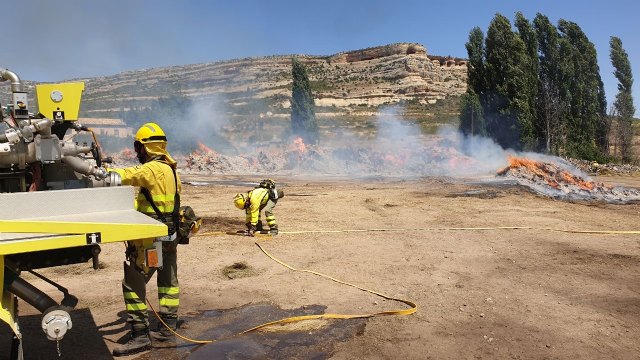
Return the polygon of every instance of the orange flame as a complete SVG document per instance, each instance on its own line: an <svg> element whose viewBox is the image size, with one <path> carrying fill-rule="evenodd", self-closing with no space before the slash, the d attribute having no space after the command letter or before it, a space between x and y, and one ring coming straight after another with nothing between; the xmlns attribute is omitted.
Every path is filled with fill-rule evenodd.
<svg viewBox="0 0 640 360"><path fill-rule="evenodd" d="M593 182L584 180L580 177L560 168L556 164L542 162L530 159L511 156L508 157L509 166L498 171L498 175L502 175L511 169L524 168L530 172L538 176L550 186L558 190L561 184L574 185L579 187L584 190L593 190L597 185Z"/></svg>
<svg viewBox="0 0 640 360"><path fill-rule="evenodd" d="M384 156L384 160L393 164L394 165L398 166L402 166L406 163L407 157L405 154L397 154L395 155L391 154L387 154Z"/></svg>
<svg viewBox="0 0 640 360"><path fill-rule="evenodd" d="M302 154L306 152L307 148L302 138L298 137L294 139L293 144L290 145L289 150L299 152L297 153Z"/></svg>
<svg viewBox="0 0 640 360"><path fill-rule="evenodd" d="M202 143L200 142L198 142L198 151L204 154L217 154L217 152L211 149Z"/></svg>

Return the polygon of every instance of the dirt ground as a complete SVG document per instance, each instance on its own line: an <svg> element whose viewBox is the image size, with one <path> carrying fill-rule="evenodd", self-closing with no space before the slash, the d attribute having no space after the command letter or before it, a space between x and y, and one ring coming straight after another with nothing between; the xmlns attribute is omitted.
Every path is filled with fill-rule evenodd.
<svg viewBox="0 0 640 360"><path fill-rule="evenodd" d="M183 181L211 181L207 186L184 185L183 204L189 204L206 220L202 234L179 248L179 271L181 295L182 334L194 339L228 338L219 344L196 347L179 339L177 349L156 348L130 359L191 358L406 359L488 359L499 358L534 359L571 358L624 359L640 357L640 236L572 233L541 230L547 228L574 230L640 230L638 219L640 204L622 205L562 202L536 195L522 188L439 178L408 180L388 178L336 179L275 178L287 194L274 209L282 234L251 238L223 233L243 229L244 214L232 206L233 194L252 188L247 182L259 181L259 177L184 177ZM66 287L81 300L72 315L75 325L60 344L63 359L111 359L110 352L127 332L121 289L123 245L105 244L100 259L104 268L94 272L89 263L40 271ZM417 313L406 316L385 316L359 320L323 321L233 337L234 333L281 317L318 312L358 314L408 308L401 304L307 273L294 272L271 260L255 245L256 240L274 256L295 267L317 271L354 284L417 303ZM35 310L21 302L26 359L57 359L55 344L44 339ZM528 226L530 230L418 230L427 228L497 227ZM290 231L384 229L400 231L286 233ZM597 179L640 187L640 177ZM227 276L224 268L247 266L246 277ZM60 296L51 287L34 278L33 283L59 300ZM154 283L147 288L157 305ZM2 341L0 349L8 349L8 341Z"/></svg>

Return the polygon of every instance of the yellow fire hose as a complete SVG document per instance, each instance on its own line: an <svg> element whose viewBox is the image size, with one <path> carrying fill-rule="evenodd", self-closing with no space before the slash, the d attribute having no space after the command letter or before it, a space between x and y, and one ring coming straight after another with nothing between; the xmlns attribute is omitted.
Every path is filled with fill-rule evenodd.
<svg viewBox="0 0 640 360"><path fill-rule="evenodd" d="M332 277L315 271L295 268L274 257L256 242L259 249L266 255L281 265L291 270L309 273L330 279L335 282L353 287L392 301L401 302L410 306L410 308L401 310L392 310L368 314L325 314L298 316L286 318L262 324L246 330L229 337L229 338L247 333L266 327L278 324L283 324L314 319L343 319L366 318L388 315L408 315L417 312L417 305L413 302L388 296L373 290L367 289ZM549 227L541 228L526 226L503 226L499 227L441 227L419 228L397 228L326 230L280 231L279 234L339 233L360 232L401 232L424 231L479 231L502 230L533 230L571 233L616 235L627 234L640 234L640 230L576 230L553 228ZM191 343L206 344L220 341L225 339L209 340L197 340L188 338L174 331L164 323L149 301L147 303L161 323L175 335L180 338ZM228 235L237 235L233 233L221 231L211 231L196 234L195 236Z"/></svg>
<svg viewBox="0 0 640 360"><path fill-rule="evenodd" d="M597 234L619 235L640 234L640 230L579 230L563 229L547 227L539 228L527 226L501 226L497 227L439 227L417 228L384 228L362 229L325 230L313 230L291 231L279 231L278 234L301 234L324 233L339 233L362 232L402 232L425 231L480 231L503 230L527 230L546 231L570 233ZM220 231L211 231L196 234L195 236L230 235L237 235L237 233ZM255 235L261 235L259 232Z"/></svg>
<svg viewBox="0 0 640 360"><path fill-rule="evenodd" d="M256 244L263 253L278 263L287 268L294 271L305 272L327 278L335 282L353 287L376 295L385 299L404 303L411 307L407 309L397 310L391 310L367 314L324 314L297 316L282 319L262 324L248 329L229 337L229 338L247 333L269 326L296 322L314 319L344 319L367 318L386 315L406 315L413 314L417 309L417 305L413 302L388 296L373 290L367 289L332 277L315 271L295 268L276 258L266 251L261 245L256 242ZM186 341L199 344L205 344L223 340L224 339L210 340L199 340L191 339L179 334L170 328L160 317L149 301L147 299L147 303L160 322L176 336Z"/></svg>

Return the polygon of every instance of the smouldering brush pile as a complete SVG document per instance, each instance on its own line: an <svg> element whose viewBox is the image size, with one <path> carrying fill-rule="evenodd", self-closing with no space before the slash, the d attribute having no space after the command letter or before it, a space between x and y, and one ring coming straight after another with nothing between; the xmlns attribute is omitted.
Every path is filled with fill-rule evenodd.
<svg viewBox="0 0 640 360"><path fill-rule="evenodd" d="M223 155L203 145L187 156L183 172L203 174L251 174L255 173L276 174L341 175L359 176L376 175L409 176L448 175L454 172L462 173L477 162L462 154L452 147L427 146L392 146L377 148L358 146L350 146L335 148L327 148L305 144L298 138L285 150L258 150L251 155L247 154L232 156Z"/></svg>
<svg viewBox="0 0 640 360"><path fill-rule="evenodd" d="M197 150L185 156L176 156L180 171L187 174L228 175L260 174L271 175L311 175L416 177L425 176L486 176L498 166L493 162L464 155L453 143L444 139L435 139L430 143L377 143L375 147L354 145L332 148L309 145L297 138L287 148L273 149L257 149L250 154L232 155L223 155L200 143ZM544 195L563 200L603 201L610 203L625 203L640 201L640 190L609 186L591 180L570 163L560 158L542 161L522 157L508 156L508 167L498 170L497 175L514 181ZM123 167L138 164L135 154L130 148L113 155L114 166Z"/></svg>
<svg viewBox="0 0 640 360"><path fill-rule="evenodd" d="M570 169L570 164L561 164L541 161L525 158L510 156L508 160L510 165L497 171L497 175L511 179L540 193L555 198L565 200L598 200L610 203L626 203L640 200L640 190L610 186L592 181L587 176L576 175L577 169Z"/></svg>
<svg viewBox="0 0 640 360"><path fill-rule="evenodd" d="M125 148L117 153L109 154L105 154L110 157L111 157L113 162L111 165L113 167L117 167L119 168L133 166L139 164L135 151L129 148Z"/></svg>

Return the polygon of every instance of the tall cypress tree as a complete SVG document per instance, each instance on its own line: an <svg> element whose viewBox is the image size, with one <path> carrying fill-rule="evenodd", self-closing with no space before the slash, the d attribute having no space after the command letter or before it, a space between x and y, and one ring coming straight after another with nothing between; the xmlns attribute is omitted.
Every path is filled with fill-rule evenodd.
<svg viewBox="0 0 640 360"><path fill-rule="evenodd" d="M599 66L597 62L597 57L595 47L592 43L590 43L593 50L593 54L590 59L590 73L594 76L593 83L595 87L596 95L596 118L595 141L601 155L607 156L609 152L609 145L610 123L607 114L607 108L606 95L604 89L604 84L601 77Z"/></svg>
<svg viewBox="0 0 640 360"><path fill-rule="evenodd" d="M486 85L484 75L484 36L480 28L476 27L470 31L469 40L465 45L467 50L469 60L467 68L468 78L468 83L467 90L461 99L460 112L460 129L464 135L486 135L486 128L481 103L482 105Z"/></svg>
<svg viewBox="0 0 640 360"><path fill-rule="evenodd" d="M633 102L632 92L633 80L631 66L626 52L623 48L621 39L617 37L610 37L610 56L614 69L614 74L618 81L618 92L614 103L615 115L617 116L618 124L617 138L620 144L621 153L623 162L628 162L632 160L632 124L632 120L635 113L635 108Z"/></svg>
<svg viewBox="0 0 640 360"><path fill-rule="evenodd" d="M468 87L472 89L478 95L483 94L486 86L484 75L484 35L482 31L479 27L474 27L469 34L469 40L465 45L469 58L469 62L467 67L468 77Z"/></svg>
<svg viewBox="0 0 640 360"><path fill-rule="evenodd" d="M479 97L472 89L468 89L466 93L462 95L460 102L460 130L465 135L475 135L486 136L487 134L483 111Z"/></svg>
<svg viewBox="0 0 640 360"><path fill-rule="evenodd" d="M595 47L577 24L561 19L557 28L551 24L547 17L538 12L532 24L518 11L514 23L517 31L513 32L509 20L498 13L491 21L483 47L478 43L483 34L477 27L472 30L466 45L469 56L468 90L461 102L461 131L469 133L471 108L480 103L485 120L487 133L505 148L544 150L548 153L567 155L596 160L607 149L608 127L606 113L606 102L603 84L599 72Z"/></svg>
<svg viewBox="0 0 640 360"><path fill-rule="evenodd" d="M291 115L292 135L299 136L307 143L317 144L319 140L318 127L315 116L315 106L308 77L305 66L295 57L292 60L292 74L293 78L291 108Z"/></svg>
<svg viewBox="0 0 640 360"><path fill-rule="evenodd" d="M561 19L558 25L561 35L560 50L564 65L561 70L562 84L565 88L562 94L570 107L567 118L567 150L569 155L589 159L597 159L599 155L598 143L596 142L599 123L606 107L602 82L599 72L595 47L576 23Z"/></svg>
<svg viewBox="0 0 640 360"><path fill-rule="evenodd" d="M559 36L557 28L553 25L545 15L537 13L533 22L537 37L538 42L539 64L538 70L539 76L537 103L537 129L541 130L544 141L541 147L548 153L558 154L560 148L564 146L564 119L563 112L566 108L560 96L560 69L562 61L560 58L559 47Z"/></svg>
<svg viewBox="0 0 640 360"><path fill-rule="evenodd" d="M526 58L525 45L521 38L512 31L510 21L501 14L496 14L489 26L485 43L485 76L487 87L487 100L485 108L485 116L487 120L487 128L489 135L505 148L521 149L523 144L530 144L533 140L533 126L527 108L526 73L527 63Z"/></svg>
<svg viewBox="0 0 640 360"><path fill-rule="evenodd" d="M539 144L543 136L543 130L537 121L536 102L539 84L538 75L538 68L539 64L538 55L538 43L537 36L530 22L525 18L521 12L516 12L514 23L518 31L518 35L522 40L525 46L524 70L524 86L521 91L521 99L519 119L521 123L531 126L531 134L523 134L530 137L527 141L524 145L525 149L534 150L539 149Z"/></svg>

